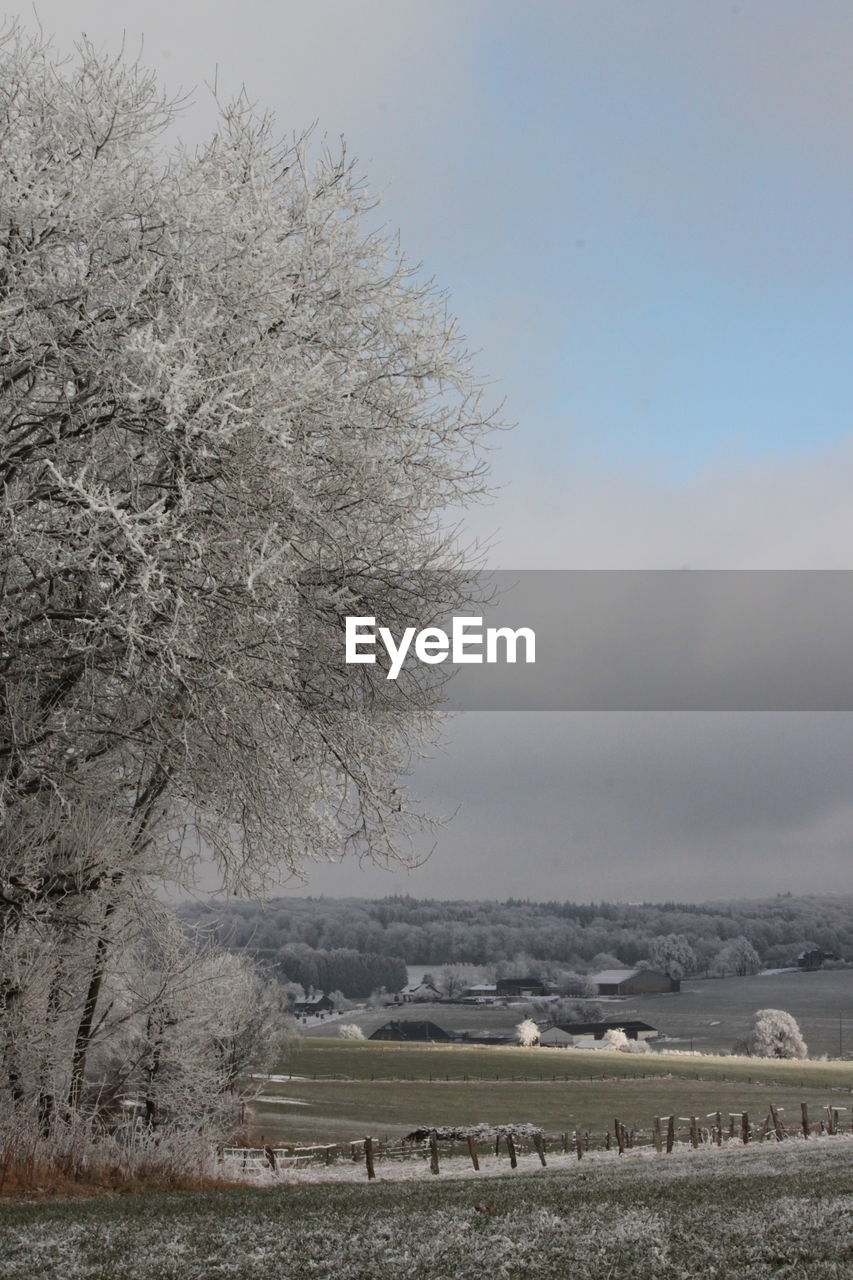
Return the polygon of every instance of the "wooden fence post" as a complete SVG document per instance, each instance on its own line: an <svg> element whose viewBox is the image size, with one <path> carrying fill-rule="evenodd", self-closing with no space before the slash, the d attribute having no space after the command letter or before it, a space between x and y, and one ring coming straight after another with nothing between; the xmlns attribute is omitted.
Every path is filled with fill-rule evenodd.
<svg viewBox="0 0 853 1280"><path fill-rule="evenodd" d="M699 1147L699 1132L698 1117L693 1114L690 1118L690 1134L692 1147L695 1149Z"/></svg>
<svg viewBox="0 0 853 1280"><path fill-rule="evenodd" d="M568 1153L570 1149L569 1137L567 1132L561 1132L561 1144L563 1153Z"/></svg>
<svg viewBox="0 0 853 1280"><path fill-rule="evenodd" d="M494 1153L497 1158L499 1156L500 1146L500 1134L497 1134L495 1141L495 1149Z"/></svg>
<svg viewBox="0 0 853 1280"><path fill-rule="evenodd" d="M784 1132L777 1108L772 1103L770 1106L770 1114L775 1134L777 1141L782 1141L784 1137Z"/></svg>
<svg viewBox="0 0 853 1280"><path fill-rule="evenodd" d="M807 1102L801 1102L801 1113L802 1127L804 1138L808 1139L810 1136L810 1127L808 1110L808 1106Z"/></svg>
<svg viewBox="0 0 853 1280"><path fill-rule="evenodd" d="M656 1152L659 1153L662 1151L662 1145L661 1118L655 1115L654 1122L653 1139Z"/></svg>
<svg viewBox="0 0 853 1280"><path fill-rule="evenodd" d="M749 1144L750 1132L749 1119L747 1111L741 1114L741 1131L742 1141L744 1145Z"/></svg>
<svg viewBox="0 0 853 1280"><path fill-rule="evenodd" d="M722 1117L721 1112L717 1109L716 1116L716 1142L718 1146L722 1146Z"/></svg>
<svg viewBox="0 0 853 1280"><path fill-rule="evenodd" d="M624 1134L620 1120L617 1118L614 1122L614 1129L620 1155L624 1154Z"/></svg>
<svg viewBox="0 0 853 1280"><path fill-rule="evenodd" d="M430 1170L433 1175L438 1175L440 1171L439 1163L438 1142L435 1132L431 1132L429 1139L430 1161Z"/></svg>
<svg viewBox="0 0 853 1280"><path fill-rule="evenodd" d="M583 1143L581 1133L578 1127L575 1130L575 1141L577 1158L579 1162L582 1160L583 1154Z"/></svg>
<svg viewBox="0 0 853 1280"><path fill-rule="evenodd" d="M534 1145L541 1162L542 1166L546 1166L546 1160L542 1135L537 1133L534 1137Z"/></svg>
<svg viewBox="0 0 853 1280"><path fill-rule="evenodd" d="M468 1134L467 1141L468 1150L471 1158L473 1167L475 1171L479 1171L479 1163L474 1140L472 1136Z"/></svg>
<svg viewBox="0 0 853 1280"><path fill-rule="evenodd" d="M373 1139L369 1136L364 1139L364 1150L366 1167L368 1179L371 1180L375 1178L375 1171L373 1153Z"/></svg>
<svg viewBox="0 0 853 1280"><path fill-rule="evenodd" d="M515 1169L517 1166L517 1156L514 1141L512 1136L509 1132L506 1136L506 1143L510 1158L511 1169Z"/></svg>
<svg viewBox="0 0 853 1280"><path fill-rule="evenodd" d="M668 1116L666 1147L666 1152L670 1153L673 1151L675 1139L675 1119L673 1115Z"/></svg>

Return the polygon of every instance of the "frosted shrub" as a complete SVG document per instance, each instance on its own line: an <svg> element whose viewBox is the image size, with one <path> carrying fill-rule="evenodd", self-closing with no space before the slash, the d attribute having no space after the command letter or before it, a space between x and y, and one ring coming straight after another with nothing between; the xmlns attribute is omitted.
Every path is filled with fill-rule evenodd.
<svg viewBox="0 0 853 1280"><path fill-rule="evenodd" d="M530 1047L538 1043L539 1039L539 1028L534 1020L527 1018L517 1025L516 1030L516 1037L519 1045L526 1047Z"/></svg>
<svg viewBox="0 0 853 1280"><path fill-rule="evenodd" d="M798 1025L793 1016L784 1011L775 1009L762 1009L756 1013L752 1028L745 1042L746 1052L752 1056L795 1059L805 1059L808 1055L807 1046L803 1038Z"/></svg>
<svg viewBox="0 0 853 1280"><path fill-rule="evenodd" d="M625 1044L620 1046L623 1052L634 1054L646 1054L651 1051L647 1042L639 1039L633 1040L628 1038Z"/></svg>

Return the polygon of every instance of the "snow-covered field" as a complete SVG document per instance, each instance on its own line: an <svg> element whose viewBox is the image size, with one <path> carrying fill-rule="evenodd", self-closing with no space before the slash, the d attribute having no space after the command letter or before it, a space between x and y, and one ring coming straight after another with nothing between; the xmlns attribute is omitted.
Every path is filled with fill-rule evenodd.
<svg viewBox="0 0 853 1280"><path fill-rule="evenodd" d="M344 1185L305 1185L299 1177L268 1189L126 1197L74 1203L0 1207L0 1256L4 1280L377 1280L527 1280L695 1280L842 1280L853 1273L853 1142L849 1138L681 1153L666 1157L605 1158L502 1177L439 1178Z"/></svg>
<svg viewBox="0 0 853 1280"><path fill-rule="evenodd" d="M431 1174L428 1153L405 1158L375 1159L375 1182L393 1183L404 1182L517 1178L521 1174L544 1177L559 1171L569 1177L585 1177L593 1168L654 1166L643 1171L649 1176L693 1176L698 1168L715 1177L721 1170L727 1177L729 1167L736 1173L739 1161L751 1169L762 1168L770 1172L786 1165L795 1168L809 1158L806 1147L834 1148L840 1162L849 1162L853 1187L853 1133L805 1140L795 1136L778 1145L775 1140L745 1148L739 1139L726 1141L721 1147L712 1146L695 1151L684 1144L669 1155L659 1154L649 1147L628 1148L621 1157L616 1149L587 1152L579 1163L576 1154L548 1153L544 1169L536 1152L518 1154L518 1169L513 1170L505 1151L499 1156L478 1154L479 1172L474 1170L469 1156L458 1153L451 1158L444 1155L439 1147L440 1174ZM269 1167L257 1167L242 1177L237 1159L225 1164L226 1175L259 1186L302 1184L317 1185L366 1183L367 1177L363 1157L357 1161L339 1160L329 1166L319 1163L284 1165L274 1172ZM756 1154L763 1152L763 1161Z"/></svg>

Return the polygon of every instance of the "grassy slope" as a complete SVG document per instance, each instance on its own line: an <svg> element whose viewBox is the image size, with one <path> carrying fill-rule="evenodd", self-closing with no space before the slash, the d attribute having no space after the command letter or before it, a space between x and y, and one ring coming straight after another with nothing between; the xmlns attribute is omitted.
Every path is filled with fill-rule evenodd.
<svg viewBox="0 0 853 1280"><path fill-rule="evenodd" d="M499 1079L568 1077L575 1078L664 1075L681 1078L781 1082L789 1080L824 1088L853 1086L853 1063L830 1063L661 1054L632 1055L598 1050L526 1049L516 1046L485 1046L402 1044L321 1039L305 1038L279 1071L295 1075L360 1079L428 1079L432 1077Z"/></svg>
<svg viewBox="0 0 853 1280"><path fill-rule="evenodd" d="M615 1119L647 1129L656 1113L704 1117L710 1112L747 1110L755 1120L764 1119L771 1103L785 1109L784 1116L792 1127L798 1123L801 1101L808 1102L813 1122L820 1121L824 1104L852 1106L853 1068L846 1064L757 1061L750 1059L625 1054L595 1051L357 1043L317 1039L304 1041L289 1066L295 1076L311 1077L262 1084L264 1098L282 1097L282 1101L253 1104L254 1136L269 1141L337 1141L365 1136L400 1136L420 1124L534 1123L556 1133L579 1127L603 1133Z"/></svg>
<svg viewBox="0 0 853 1280"><path fill-rule="evenodd" d="M763 1280L784 1275L789 1280L838 1280L853 1267L853 1218L849 1142L813 1142L726 1152L701 1152L641 1161L589 1163L566 1172L511 1175L502 1180L341 1186L142 1196L62 1204L0 1207L0 1252L5 1280L209 1280L211 1276L242 1280L265 1276L280 1280L376 1280L384 1276L423 1280L491 1276L589 1280L673 1280L695 1275L717 1280Z"/></svg>

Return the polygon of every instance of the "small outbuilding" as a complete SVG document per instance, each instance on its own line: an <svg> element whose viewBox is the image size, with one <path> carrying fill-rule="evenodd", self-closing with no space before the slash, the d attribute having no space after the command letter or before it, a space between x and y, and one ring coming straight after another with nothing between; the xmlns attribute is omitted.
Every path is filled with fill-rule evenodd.
<svg viewBox="0 0 853 1280"><path fill-rule="evenodd" d="M328 995L321 993L295 1000L293 1008L295 1015L310 1015L328 1012L334 1008L333 1002Z"/></svg>
<svg viewBox="0 0 853 1280"><path fill-rule="evenodd" d="M431 1002L440 1000L440 993L433 984L421 981L408 984L398 992L397 998L399 1002L406 1003Z"/></svg>
<svg viewBox="0 0 853 1280"><path fill-rule="evenodd" d="M818 948L804 951L797 956L796 963L801 970L812 971L822 968L826 961L836 961L839 957L834 953L830 952L826 952Z"/></svg>

